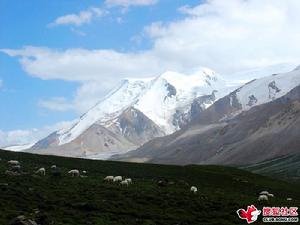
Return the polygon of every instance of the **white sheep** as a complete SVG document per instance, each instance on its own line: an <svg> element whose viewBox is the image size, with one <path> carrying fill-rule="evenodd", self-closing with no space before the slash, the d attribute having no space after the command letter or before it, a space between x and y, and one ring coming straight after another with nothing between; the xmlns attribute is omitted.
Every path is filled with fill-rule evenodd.
<svg viewBox="0 0 300 225"><path fill-rule="evenodd" d="M269 195L269 192L267 191L263 191L258 194L260 195Z"/></svg>
<svg viewBox="0 0 300 225"><path fill-rule="evenodd" d="M267 195L259 195L258 200L259 201L268 201L269 200Z"/></svg>
<svg viewBox="0 0 300 225"><path fill-rule="evenodd" d="M273 198L274 196L275 195L270 193L266 196L271 197Z"/></svg>
<svg viewBox="0 0 300 225"><path fill-rule="evenodd" d="M128 184L132 184L132 179L130 178L126 178L125 181L127 181Z"/></svg>
<svg viewBox="0 0 300 225"><path fill-rule="evenodd" d="M116 176L115 178L114 176L113 182L121 182L122 180L122 176Z"/></svg>
<svg viewBox="0 0 300 225"><path fill-rule="evenodd" d="M8 163L9 164L13 166L21 164L18 162L20 161L14 160L9 160Z"/></svg>
<svg viewBox="0 0 300 225"><path fill-rule="evenodd" d="M196 194L198 190L197 191L197 187L193 186L190 188L190 191L194 193L195 194Z"/></svg>
<svg viewBox="0 0 300 225"><path fill-rule="evenodd" d="M13 165L12 167L11 165L11 170L14 172L20 172L21 170L21 166L19 165Z"/></svg>
<svg viewBox="0 0 300 225"><path fill-rule="evenodd" d="M57 168L56 165L52 165L51 168L52 169L56 169Z"/></svg>
<svg viewBox="0 0 300 225"><path fill-rule="evenodd" d="M67 173L70 174L72 175L72 177L78 176L77 177L81 176L80 175L80 174L79 170L75 169L71 170Z"/></svg>
<svg viewBox="0 0 300 225"><path fill-rule="evenodd" d="M285 200L289 201L292 201L292 198L288 198Z"/></svg>
<svg viewBox="0 0 300 225"><path fill-rule="evenodd" d="M87 171L83 170L82 172L83 174L87 174Z"/></svg>
<svg viewBox="0 0 300 225"><path fill-rule="evenodd" d="M128 186L129 185L128 181L124 180L125 181L121 181L120 184L123 186Z"/></svg>
<svg viewBox="0 0 300 225"><path fill-rule="evenodd" d="M45 168L41 168L37 170L36 173L44 176L46 175L46 171Z"/></svg>
<svg viewBox="0 0 300 225"><path fill-rule="evenodd" d="M114 180L114 176L106 176L104 179L104 181L113 182Z"/></svg>

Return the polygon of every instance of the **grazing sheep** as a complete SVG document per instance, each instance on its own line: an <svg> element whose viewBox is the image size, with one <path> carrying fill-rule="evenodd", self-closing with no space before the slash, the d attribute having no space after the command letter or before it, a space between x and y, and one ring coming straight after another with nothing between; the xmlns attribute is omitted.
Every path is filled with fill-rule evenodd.
<svg viewBox="0 0 300 225"><path fill-rule="evenodd" d="M126 178L125 181L127 181L128 184L132 184L132 179L130 178Z"/></svg>
<svg viewBox="0 0 300 225"><path fill-rule="evenodd" d="M12 166L19 165L20 164L19 161L15 160L10 160L9 159L8 164Z"/></svg>
<svg viewBox="0 0 300 225"><path fill-rule="evenodd" d="M122 181L119 183L123 186L128 186L130 184L125 180L123 181Z"/></svg>
<svg viewBox="0 0 300 225"><path fill-rule="evenodd" d="M121 182L122 180L122 176L116 176L115 178L114 176L113 182Z"/></svg>
<svg viewBox="0 0 300 225"><path fill-rule="evenodd" d="M260 195L269 195L269 192L267 191L263 191L258 194Z"/></svg>
<svg viewBox="0 0 300 225"><path fill-rule="evenodd" d="M285 200L289 201L292 201L292 198L288 198Z"/></svg>
<svg viewBox="0 0 300 225"><path fill-rule="evenodd" d="M83 174L87 174L87 171L83 170L82 172Z"/></svg>
<svg viewBox="0 0 300 225"><path fill-rule="evenodd" d="M158 186L160 187L164 187L168 186L168 180L166 179L161 179L163 180L159 180L157 183Z"/></svg>
<svg viewBox="0 0 300 225"><path fill-rule="evenodd" d="M197 187L193 186L190 188L190 191L194 193L195 195L197 192Z"/></svg>
<svg viewBox="0 0 300 225"><path fill-rule="evenodd" d="M106 176L104 179L104 181L113 182L114 180L114 176Z"/></svg>
<svg viewBox="0 0 300 225"><path fill-rule="evenodd" d="M56 169L58 167L56 165L52 165L51 168L52 169Z"/></svg>
<svg viewBox="0 0 300 225"><path fill-rule="evenodd" d="M274 196L275 195L270 193L266 196L271 197L273 198Z"/></svg>
<svg viewBox="0 0 300 225"><path fill-rule="evenodd" d="M72 175L72 177L78 176L77 177L81 176L80 175L80 174L79 170L75 169L71 170L67 173L70 174Z"/></svg>
<svg viewBox="0 0 300 225"><path fill-rule="evenodd" d="M13 165L15 166L11 166L11 171L15 172L19 172L17 173L21 172L21 166L19 165Z"/></svg>
<svg viewBox="0 0 300 225"><path fill-rule="evenodd" d="M44 176L46 175L46 171L45 168L41 168L37 170L36 173Z"/></svg>
<svg viewBox="0 0 300 225"><path fill-rule="evenodd" d="M259 201L268 201L268 196L266 195L259 195L258 200Z"/></svg>
<svg viewBox="0 0 300 225"><path fill-rule="evenodd" d="M19 176L20 174L20 173L7 170L5 172L6 175L13 176Z"/></svg>

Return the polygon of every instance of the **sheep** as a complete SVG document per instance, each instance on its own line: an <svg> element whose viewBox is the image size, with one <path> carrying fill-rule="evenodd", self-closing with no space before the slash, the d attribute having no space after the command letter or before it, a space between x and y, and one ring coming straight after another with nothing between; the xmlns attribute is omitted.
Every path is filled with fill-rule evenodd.
<svg viewBox="0 0 300 225"><path fill-rule="evenodd" d="M292 198L288 198L285 200L289 201L292 201Z"/></svg>
<svg viewBox="0 0 300 225"><path fill-rule="evenodd" d="M266 196L271 197L273 198L274 196L275 195L270 193Z"/></svg>
<svg viewBox="0 0 300 225"><path fill-rule="evenodd" d="M20 172L21 170L21 166L19 165L13 165L15 166L11 166L11 171L16 172Z"/></svg>
<svg viewBox="0 0 300 225"><path fill-rule="evenodd" d="M168 186L168 180L166 179L161 179L163 180L159 180L157 183L158 186L160 187L164 187Z"/></svg>
<svg viewBox="0 0 300 225"><path fill-rule="evenodd" d="M132 184L132 179L130 178L126 178L125 181L127 181L128 184Z"/></svg>
<svg viewBox="0 0 300 225"><path fill-rule="evenodd" d="M72 175L72 177L78 176L77 177L81 176L80 175L80 174L79 170L75 169L71 170L67 173L70 174Z"/></svg>
<svg viewBox="0 0 300 225"><path fill-rule="evenodd" d="M113 182L114 180L114 176L106 176L104 179L104 181Z"/></svg>
<svg viewBox="0 0 300 225"><path fill-rule="evenodd" d="M269 200L267 195L259 195L258 200L259 201L268 201Z"/></svg>
<svg viewBox="0 0 300 225"><path fill-rule="evenodd" d="M19 161L15 160L10 160L9 159L8 164L12 166L19 165L20 164Z"/></svg>
<svg viewBox="0 0 300 225"><path fill-rule="evenodd" d="M51 168L52 170L53 168L53 170L57 168L57 166L56 165L52 165Z"/></svg>
<svg viewBox="0 0 300 225"><path fill-rule="evenodd" d="M82 172L83 174L87 174L87 171L83 170Z"/></svg>
<svg viewBox="0 0 300 225"><path fill-rule="evenodd" d="M122 180L122 176L117 176L113 178L113 182L121 182Z"/></svg>
<svg viewBox="0 0 300 225"><path fill-rule="evenodd" d="M260 195L269 195L269 192L267 191L263 191L258 194Z"/></svg>
<svg viewBox="0 0 300 225"><path fill-rule="evenodd" d="M46 175L46 171L45 168L41 168L37 170L36 173L44 176Z"/></svg>
<svg viewBox="0 0 300 225"><path fill-rule="evenodd" d="M11 176L16 176L20 175L20 173L7 170L6 169L5 174Z"/></svg>
<svg viewBox="0 0 300 225"><path fill-rule="evenodd" d="M123 180L125 181L121 181L120 184L120 185L125 186L125 185L128 186L129 184L127 180Z"/></svg>
<svg viewBox="0 0 300 225"><path fill-rule="evenodd" d="M193 186L190 188L190 191L194 193L195 195L197 192L197 187Z"/></svg>

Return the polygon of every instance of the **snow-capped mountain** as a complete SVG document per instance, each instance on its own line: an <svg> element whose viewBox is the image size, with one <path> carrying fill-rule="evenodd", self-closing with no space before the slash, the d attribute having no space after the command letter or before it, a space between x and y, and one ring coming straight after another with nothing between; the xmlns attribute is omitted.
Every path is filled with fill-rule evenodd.
<svg viewBox="0 0 300 225"><path fill-rule="evenodd" d="M174 72L167 72L155 78L139 79L126 79L121 82L120 86L107 95L107 96L82 116L71 126L60 130L52 134L47 138L42 140L32 147L35 151L42 149L56 148L56 153L59 145L64 150L68 148L91 152L96 150L100 152L107 151L126 150L133 149L157 136L161 136L172 133L180 128L189 121L195 110L202 110L206 108L210 105L217 99L225 95L228 91L225 83L220 76L211 70L204 68L202 70L190 75L186 75ZM94 135L100 128L103 135ZM106 138L102 139L105 133ZM93 137L89 140L88 136Z"/></svg>
<svg viewBox="0 0 300 225"><path fill-rule="evenodd" d="M281 97L300 84L300 71L297 67L296 69L290 72L286 73L276 74L255 80L248 83L240 88L236 90L235 94L236 100L240 103L242 110L246 110L254 106L269 102L280 97Z"/></svg>
<svg viewBox="0 0 300 225"><path fill-rule="evenodd" d="M239 88L217 101L205 110L198 113L195 119L183 129L170 135L152 140L134 151L121 155L114 156L113 159L130 161L181 164L198 163L221 164L240 164L254 163L271 158L293 153L299 152L300 136L299 130L300 118L300 66L289 73L275 74L252 81Z"/></svg>
<svg viewBox="0 0 300 225"><path fill-rule="evenodd" d="M250 109L255 106L270 102L285 95L291 90L300 84L300 69L295 69L291 71L286 73L273 74L262 78L253 80L238 88L229 94L215 102L213 105L203 112L194 117L194 121L204 124L208 124L217 122L221 120L225 121L232 118L242 112Z"/></svg>
<svg viewBox="0 0 300 225"><path fill-rule="evenodd" d="M224 92L224 82L212 71L208 69L203 70L189 76L173 72L167 72L153 79L129 79L123 80L121 85L85 114L70 128L64 129L59 131L59 145L65 144L73 140L92 125L96 122L106 127L109 126L109 122L116 118L126 109L131 106L137 109L143 113L163 130L167 134L171 133L180 128L173 125L173 117L176 112L176 110L182 112L188 111L190 106L194 99L200 96L211 94L214 91L220 90L220 97Z"/></svg>

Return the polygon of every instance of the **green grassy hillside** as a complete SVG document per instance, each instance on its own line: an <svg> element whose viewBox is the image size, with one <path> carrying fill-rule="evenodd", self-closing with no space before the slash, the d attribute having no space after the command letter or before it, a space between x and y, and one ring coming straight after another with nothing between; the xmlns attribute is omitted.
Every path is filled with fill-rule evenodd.
<svg viewBox="0 0 300 225"><path fill-rule="evenodd" d="M259 163L247 166L241 167L243 169L251 171L255 173L256 173L268 176L276 177L280 179L287 180L287 181L300 182L300 154L297 154L293 155L289 155L281 157L276 158L271 160L264 161Z"/></svg>
<svg viewBox="0 0 300 225"><path fill-rule="evenodd" d="M255 204L258 208L263 205L280 206L298 206L300 202L300 185L276 180L233 168L217 166L171 166L88 160L26 154L0 151L0 224L6 224L16 216L23 215L34 220L40 224L70 224L79 225L84 224L123 225L152 225L156 224L167 225L181 225L212 224L219 225L246 224L239 220L235 211L241 207L245 208L250 204ZM122 187L117 184L104 183L103 178L108 175L119 175L132 178L134 183L128 187ZM17 176L6 175L4 171L8 168L7 160L19 160L23 168L24 174ZM53 163L61 169L62 176L53 176L48 173L45 177L35 175L33 171L43 166L48 170ZM266 203L258 203L257 198L257 193L263 190L267 190L274 194L275 198ZM71 169L87 170L87 178L75 178L69 177L66 172ZM164 187L157 186L156 182L163 178L175 183ZM189 190L191 185L198 186L198 194L192 194ZM288 196L295 199L291 202L285 201Z"/></svg>

